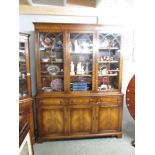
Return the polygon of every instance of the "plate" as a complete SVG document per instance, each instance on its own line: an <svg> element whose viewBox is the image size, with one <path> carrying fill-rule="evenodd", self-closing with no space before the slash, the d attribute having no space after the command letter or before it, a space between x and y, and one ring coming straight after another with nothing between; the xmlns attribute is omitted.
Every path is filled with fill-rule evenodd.
<svg viewBox="0 0 155 155"><path fill-rule="evenodd" d="M51 92L52 91L51 87L43 87L42 90L44 92Z"/></svg>
<svg viewBox="0 0 155 155"><path fill-rule="evenodd" d="M56 62L63 62L63 59L60 59L56 58Z"/></svg>
<svg viewBox="0 0 155 155"><path fill-rule="evenodd" d="M52 48L53 49L56 43L56 39L49 33L49 34L42 35L40 38L40 42L43 47L46 48Z"/></svg>
<svg viewBox="0 0 155 155"><path fill-rule="evenodd" d="M53 75L57 75L58 73L59 71L60 73L60 68L56 65L50 65L47 69L47 70L49 73L49 74Z"/></svg>
<svg viewBox="0 0 155 155"><path fill-rule="evenodd" d="M61 91L62 91L63 87L63 80L61 79L55 79L51 81L51 86L52 90Z"/></svg>
<svg viewBox="0 0 155 155"><path fill-rule="evenodd" d="M41 61L43 62L47 62L51 59L47 58L42 58Z"/></svg>

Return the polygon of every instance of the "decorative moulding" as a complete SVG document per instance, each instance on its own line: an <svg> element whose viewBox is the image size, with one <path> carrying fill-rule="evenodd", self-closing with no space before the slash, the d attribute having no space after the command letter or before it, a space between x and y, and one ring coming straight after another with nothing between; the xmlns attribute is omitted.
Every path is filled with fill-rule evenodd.
<svg viewBox="0 0 155 155"><path fill-rule="evenodd" d="M49 6L53 5L60 6L65 6L66 5L66 1L68 0L27 0L30 5L35 6Z"/></svg>

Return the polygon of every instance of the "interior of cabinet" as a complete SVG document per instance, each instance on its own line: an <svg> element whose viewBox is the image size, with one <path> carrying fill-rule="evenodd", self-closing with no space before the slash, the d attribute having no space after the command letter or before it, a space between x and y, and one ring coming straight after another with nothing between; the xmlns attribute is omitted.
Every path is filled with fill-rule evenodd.
<svg viewBox="0 0 155 155"><path fill-rule="evenodd" d="M93 33L70 33L69 49L70 57L70 90L73 91L85 91L92 90L92 75L93 53Z"/></svg>
<svg viewBox="0 0 155 155"><path fill-rule="evenodd" d="M31 82L30 65L29 40L30 35L25 33L19 33L19 69L19 115L23 114L24 115L25 115L30 127L30 133L32 137L32 140L33 144L35 140L34 133L34 126L33 109L33 100L31 96Z"/></svg>
<svg viewBox="0 0 155 155"><path fill-rule="evenodd" d="M63 34L60 32L55 33L53 32L40 32L39 35L39 51L40 55L41 71L40 75L41 79L41 91L45 92L60 91L60 92L64 90L64 58L63 53L64 55L63 46Z"/></svg>
<svg viewBox="0 0 155 155"><path fill-rule="evenodd" d="M71 31L65 27L59 29L59 24L57 28L54 32L55 26L54 29L39 31L37 35L38 39L37 44L39 57L38 55L40 69L38 69L40 90L39 91L44 93L61 92L65 92L66 90L73 91L98 91L119 91L120 87L121 67L120 69L121 57L121 33L108 33L100 31L92 31L92 29L95 29L95 26L89 31L77 30L76 29L76 25ZM67 83L64 82L67 78Z"/></svg>
<svg viewBox="0 0 155 155"><path fill-rule="evenodd" d="M26 53L27 51L26 40L22 39L20 39L19 44L19 96L20 98L25 97L28 95L28 86L27 79L26 74L27 76L26 61Z"/></svg>
<svg viewBox="0 0 155 155"><path fill-rule="evenodd" d="M30 35L25 33L19 33L19 58L18 56L19 64L19 98L20 100L28 98L31 96L31 80L30 67L30 63L29 46L29 39Z"/></svg>
<svg viewBox="0 0 155 155"><path fill-rule="evenodd" d="M119 83L120 65L120 47L121 35L118 33L100 33L99 31L98 36L99 47L98 50L98 90L110 90L110 91L119 89Z"/></svg>

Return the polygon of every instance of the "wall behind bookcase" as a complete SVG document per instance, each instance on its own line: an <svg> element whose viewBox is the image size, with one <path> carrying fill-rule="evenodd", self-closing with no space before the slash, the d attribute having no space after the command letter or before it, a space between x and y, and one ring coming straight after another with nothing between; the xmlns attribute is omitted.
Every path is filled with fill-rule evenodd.
<svg viewBox="0 0 155 155"><path fill-rule="evenodd" d="M134 31L131 25L125 25L127 24L122 21L120 21L119 17L118 19L113 17L109 18L89 17L68 16L58 16L38 15L20 15L19 18L19 31L22 32L28 33L31 35L30 38L30 52L31 74L32 80L31 78L32 86L32 96L36 96L36 86L35 59L34 35L34 29L33 22L40 22L61 23L72 23L91 24L95 24L97 23L107 25L115 25L115 24L120 27L124 36L123 41L123 46L122 50L123 54L123 65L122 86L122 93L125 95L127 86L130 80L135 73L135 50L134 35ZM124 96L124 103L123 124L123 128L124 132L129 129L127 125L133 125L132 132L134 132L134 121L131 117L127 109L126 104L125 98L126 96ZM36 102L34 105L34 112L36 116L36 113ZM36 121L35 123L35 129L36 127Z"/></svg>

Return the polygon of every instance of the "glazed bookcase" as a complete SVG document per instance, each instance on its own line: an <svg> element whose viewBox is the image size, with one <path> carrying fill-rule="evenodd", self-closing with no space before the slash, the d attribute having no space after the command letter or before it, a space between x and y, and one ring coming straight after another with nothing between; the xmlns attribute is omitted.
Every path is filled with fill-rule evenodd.
<svg viewBox="0 0 155 155"><path fill-rule="evenodd" d="M121 129L122 115L123 96L121 92L122 72L122 56L121 51L122 35L120 32L112 31L107 31L103 25L70 24L34 23L35 31L36 70L37 78L37 104L38 138L37 136L38 141L42 141L54 139L76 138L106 136L114 136L121 137L122 135Z"/></svg>
<svg viewBox="0 0 155 155"><path fill-rule="evenodd" d="M19 115L26 115L26 117L30 125L30 128L32 140L33 144L35 140L34 133L34 127L33 110L33 99L31 96L31 82L30 65L30 60L29 43L29 39L30 35L25 33L19 33Z"/></svg>

